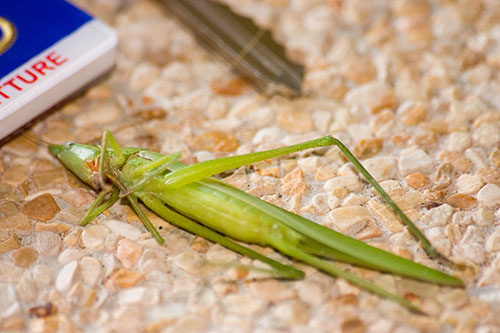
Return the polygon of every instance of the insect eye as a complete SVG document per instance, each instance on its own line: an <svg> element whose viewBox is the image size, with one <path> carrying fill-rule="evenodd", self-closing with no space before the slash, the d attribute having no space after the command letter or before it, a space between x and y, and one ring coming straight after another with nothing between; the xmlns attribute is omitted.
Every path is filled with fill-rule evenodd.
<svg viewBox="0 0 500 333"><path fill-rule="evenodd" d="M72 144L73 145L75 144L72 142L67 142L64 144L65 148L71 148Z"/></svg>

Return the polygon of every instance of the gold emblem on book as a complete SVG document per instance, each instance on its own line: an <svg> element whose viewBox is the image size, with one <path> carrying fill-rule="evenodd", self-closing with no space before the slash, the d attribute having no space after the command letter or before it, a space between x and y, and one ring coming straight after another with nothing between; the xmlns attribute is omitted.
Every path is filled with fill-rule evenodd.
<svg viewBox="0 0 500 333"><path fill-rule="evenodd" d="M16 30L13 24L6 19L2 17L0 17L0 55L6 51L13 43L16 37Z"/></svg>

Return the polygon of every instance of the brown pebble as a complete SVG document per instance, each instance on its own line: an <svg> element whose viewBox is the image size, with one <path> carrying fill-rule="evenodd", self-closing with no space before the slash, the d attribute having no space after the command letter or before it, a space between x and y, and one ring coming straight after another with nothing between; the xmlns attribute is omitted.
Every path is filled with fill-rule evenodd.
<svg viewBox="0 0 500 333"><path fill-rule="evenodd" d="M56 312L56 308L52 305L53 304L49 302L43 305L33 307L28 310L28 312L29 316L33 317L34 316L38 318L43 318L55 313Z"/></svg>
<svg viewBox="0 0 500 333"><path fill-rule="evenodd" d="M194 149L199 150L206 150L212 152L229 152L233 151L238 147L238 143L236 138L234 135L221 132L213 131L211 132L206 132L196 137L193 142Z"/></svg>
<svg viewBox="0 0 500 333"><path fill-rule="evenodd" d="M29 229L31 225L29 220L26 216L21 213L18 213L18 214L11 216L4 217L0 218L0 230L11 230L9 231L18 230L27 230Z"/></svg>
<svg viewBox="0 0 500 333"><path fill-rule="evenodd" d="M145 275L141 273L136 271L132 271L124 269L119 269L111 274L110 278L113 282L116 285L121 288L129 288L134 286L138 284L145 276Z"/></svg>
<svg viewBox="0 0 500 333"><path fill-rule="evenodd" d="M462 69L467 69L476 65L484 61L484 55L473 51L468 48L464 48L462 52L460 52L458 59L460 65Z"/></svg>
<svg viewBox="0 0 500 333"><path fill-rule="evenodd" d="M460 193L457 193L452 195L446 199L446 203L447 203L452 206L461 209L468 209L476 204L477 200L477 199L469 195Z"/></svg>
<svg viewBox="0 0 500 333"><path fill-rule="evenodd" d="M48 231L58 233L60 234L65 232L69 230L69 226L65 224L61 223L36 223L35 228L35 232L39 232Z"/></svg>
<svg viewBox="0 0 500 333"><path fill-rule="evenodd" d="M39 196L27 203L23 208L22 212L27 216L32 219L44 222L49 220L53 218L56 213L60 211L59 207L51 194L46 193Z"/></svg>
<svg viewBox="0 0 500 333"><path fill-rule="evenodd" d="M471 161L465 157L460 153L447 151L445 149L439 156L440 159L448 163L449 163L456 169L463 173L467 172L471 167L472 165Z"/></svg>
<svg viewBox="0 0 500 333"><path fill-rule="evenodd" d="M401 114L401 119L404 124L410 126L414 126L418 124L426 118L427 114L427 105L426 105L422 103L416 103L404 109Z"/></svg>
<svg viewBox="0 0 500 333"><path fill-rule="evenodd" d="M341 327L341 332L344 333L362 333L366 331L366 327L364 323L361 319L357 318L350 318L342 322Z"/></svg>
<svg viewBox="0 0 500 333"><path fill-rule="evenodd" d="M482 168L477 171L477 175L486 183L497 184L495 185L500 185L500 172L498 169L488 168Z"/></svg>
<svg viewBox="0 0 500 333"><path fill-rule="evenodd" d="M376 138L372 139L364 139L360 140L358 144L354 147L353 152L356 156L356 157L364 159L364 158L368 158L373 156L380 152L383 146L383 139L379 138Z"/></svg>
<svg viewBox="0 0 500 333"><path fill-rule="evenodd" d="M0 254L3 253L16 249L20 247L20 242L18 237L16 236L18 235L13 234L5 240L1 242L0 243Z"/></svg>
<svg viewBox="0 0 500 333"><path fill-rule="evenodd" d="M166 115L166 111L160 108L148 108L150 109L141 110L136 114L141 118L145 120L164 119Z"/></svg>
<svg viewBox="0 0 500 333"><path fill-rule="evenodd" d="M38 254L33 248L29 247L24 247L15 251L12 255L14 263L18 266L23 267L28 267L35 263L38 257Z"/></svg>
<svg viewBox="0 0 500 333"><path fill-rule="evenodd" d="M496 150L491 153L490 158L494 166L499 167L500 167L500 150Z"/></svg>
<svg viewBox="0 0 500 333"><path fill-rule="evenodd" d="M424 174L420 173L414 173L409 175L405 177L405 179L408 185L409 186L415 189L419 189L427 186L430 184L430 180L428 176Z"/></svg>
<svg viewBox="0 0 500 333"><path fill-rule="evenodd" d="M211 87L214 92L220 95L233 96L239 95L248 90L249 86L241 79L234 76L228 79L218 80L211 82Z"/></svg>
<svg viewBox="0 0 500 333"><path fill-rule="evenodd" d="M21 165L16 165L18 166L13 166L5 170L5 171L2 177L2 182L13 186L17 186L23 183L28 177L28 172L26 167Z"/></svg>
<svg viewBox="0 0 500 333"><path fill-rule="evenodd" d="M307 191L307 187L302 169L296 168L285 176L283 179L281 187L281 191L287 194L293 195L298 193L303 194Z"/></svg>
<svg viewBox="0 0 500 333"><path fill-rule="evenodd" d="M199 237L196 237L191 243L191 249L196 252L201 253L205 253L207 252L210 245L209 244L207 241Z"/></svg>

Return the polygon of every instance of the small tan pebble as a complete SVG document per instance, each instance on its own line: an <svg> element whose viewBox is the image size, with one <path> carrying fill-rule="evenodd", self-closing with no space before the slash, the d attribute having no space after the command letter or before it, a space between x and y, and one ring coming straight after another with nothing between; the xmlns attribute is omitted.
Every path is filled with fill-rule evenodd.
<svg viewBox="0 0 500 333"><path fill-rule="evenodd" d="M29 176L28 171L26 167L22 165L16 165L18 166L13 166L6 169L3 174L2 177L2 182L14 186L18 186L24 182L28 177Z"/></svg>
<svg viewBox="0 0 500 333"><path fill-rule="evenodd" d="M484 152L481 148L469 148L465 150L464 156L475 165L477 169L479 169L487 167L488 165L486 154Z"/></svg>
<svg viewBox="0 0 500 333"><path fill-rule="evenodd" d="M482 187L480 191L478 192L477 197L478 201L479 201L488 207L494 207L500 204L500 186L499 186L495 184L486 184L486 185Z"/></svg>
<svg viewBox="0 0 500 333"><path fill-rule="evenodd" d="M123 290L119 292L118 297L118 303L122 305L140 304L143 306L152 306L158 304L160 300L160 292L156 289L144 287L131 287Z"/></svg>
<svg viewBox="0 0 500 333"><path fill-rule="evenodd" d="M461 209L468 209L475 205L477 203L477 199L467 194L457 193L452 195L446 199L446 202L453 207Z"/></svg>
<svg viewBox="0 0 500 333"><path fill-rule="evenodd" d="M453 213L453 207L447 204L444 204L437 207L431 209L421 218L421 222L425 223L432 227L439 226L443 226L447 224Z"/></svg>
<svg viewBox="0 0 500 333"><path fill-rule="evenodd" d="M74 142L76 138L74 132L70 131L69 129L49 128L48 128L45 133L43 133L42 137L41 137L44 142L51 144L63 144L67 142Z"/></svg>
<svg viewBox="0 0 500 333"><path fill-rule="evenodd" d="M52 282L54 277L54 272L55 274L54 268L51 267L43 264L39 264L34 267L32 271L32 275L36 282L39 287L45 287L49 286Z"/></svg>
<svg viewBox="0 0 500 333"><path fill-rule="evenodd" d="M356 146L354 147L353 152L356 156L357 157L362 159L371 157L377 154L382 150L383 144L383 139L379 138L375 138L373 139L364 139L360 140Z"/></svg>
<svg viewBox="0 0 500 333"><path fill-rule="evenodd" d="M284 284L276 280L263 280L261 281L249 282L248 287L253 295L261 299L271 302L280 302L282 301L296 298L297 296L295 291Z"/></svg>
<svg viewBox="0 0 500 333"><path fill-rule="evenodd" d="M110 278L117 287L124 288L130 288L135 286L145 278L145 274L136 271L132 271L123 269L119 269L111 274Z"/></svg>
<svg viewBox="0 0 500 333"><path fill-rule="evenodd" d="M28 267L34 264L38 258L38 253L31 247L22 247L12 253L13 260L16 265L22 267Z"/></svg>
<svg viewBox="0 0 500 333"><path fill-rule="evenodd" d="M242 94L250 88L242 79L238 77L233 76L227 79L219 79L212 81L210 85L213 91L219 95L228 96L236 96Z"/></svg>
<svg viewBox="0 0 500 333"><path fill-rule="evenodd" d="M489 209L484 207L480 207L476 212L476 217L475 215L476 223L480 226L490 226L494 223L494 219L495 220L493 211Z"/></svg>
<svg viewBox="0 0 500 333"><path fill-rule="evenodd" d="M35 232L43 232L45 231L52 232L60 234L64 233L70 229L71 228L67 225L62 223L53 222L55 223L36 223L35 226Z"/></svg>
<svg viewBox="0 0 500 333"><path fill-rule="evenodd" d="M316 171L316 180L320 181L324 181L329 179L335 177L338 169L330 165L326 165L324 166L319 166L317 170Z"/></svg>
<svg viewBox="0 0 500 333"><path fill-rule="evenodd" d="M81 240L83 244L87 249L94 250L101 250L104 246L104 242L106 237L110 232L109 228L105 226L101 225L93 225L83 229L81 236Z"/></svg>
<svg viewBox="0 0 500 333"><path fill-rule="evenodd" d="M451 164L453 167L462 172L466 172L470 169L472 164L469 159L468 160L465 156L460 153L447 151L445 150L440 154L439 158L447 163Z"/></svg>
<svg viewBox="0 0 500 333"><path fill-rule="evenodd" d="M60 264L66 264L74 260L78 260L85 256L86 255L86 251L79 249L69 248L64 250L59 254L58 259L57 259Z"/></svg>
<svg viewBox="0 0 500 333"><path fill-rule="evenodd" d="M228 102L226 98L221 97L217 97L212 100L209 105L206 111L207 114L210 119L219 119L223 117L227 114L228 110Z"/></svg>
<svg viewBox="0 0 500 333"><path fill-rule="evenodd" d="M19 248L21 245L20 241L17 235L16 234L12 234L6 239L0 242L0 254L3 253Z"/></svg>
<svg viewBox="0 0 500 333"><path fill-rule="evenodd" d="M78 228L73 228L64 236L63 240L63 244L67 246L73 246L77 245L81 240L81 237L82 229Z"/></svg>
<svg viewBox="0 0 500 333"><path fill-rule="evenodd" d="M281 188L282 192L290 195L298 193L303 194L307 191L307 186L302 169L296 168L285 176L282 181Z"/></svg>
<svg viewBox="0 0 500 333"><path fill-rule="evenodd" d="M51 219L60 211L59 207L51 194L46 193L39 196L25 204L22 211L27 217L40 221L45 222Z"/></svg>
<svg viewBox="0 0 500 333"><path fill-rule="evenodd" d="M448 127L448 123L446 119L444 118L434 118L422 124L422 127L436 134L448 134L449 130Z"/></svg>
<svg viewBox="0 0 500 333"><path fill-rule="evenodd" d="M428 106L426 104L418 102L417 103L411 102L405 102L398 108L397 112L401 117L402 122L406 125L413 126L417 125L425 119L427 115L428 110Z"/></svg>
<svg viewBox="0 0 500 333"><path fill-rule="evenodd" d="M488 251L493 252L500 251L500 229L496 229L490 236L489 235L486 241L486 248Z"/></svg>
<svg viewBox="0 0 500 333"><path fill-rule="evenodd" d="M396 175L396 161L394 157L390 156L376 156L378 157L373 157L362 162L363 165L367 170L377 181L381 181L386 180L392 178Z"/></svg>
<svg viewBox="0 0 500 333"><path fill-rule="evenodd" d="M25 274L17 283L16 285L16 289L17 293L22 301L25 302L31 302L35 300L38 294L38 289L36 284L32 277L30 277Z"/></svg>
<svg viewBox="0 0 500 333"><path fill-rule="evenodd" d="M217 244L210 248L210 249L206 255L206 258L211 262L227 264L233 262L238 258L237 254L233 251L227 249Z"/></svg>
<svg viewBox="0 0 500 333"><path fill-rule="evenodd" d="M313 174L316 172L317 168L321 166L321 161L319 157L317 156L312 156L308 157L302 158L297 161L298 166L307 174Z"/></svg>
<svg viewBox="0 0 500 333"><path fill-rule="evenodd" d="M357 318L350 318L345 320L341 323L340 328L342 333L362 333L366 331L366 326L364 322L359 318L355 317Z"/></svg>
<svg viewBox="0 0 500 333"><path fill-rule="evenodd" d="M290 105L289 107L280 107L277 116L277 123L279 127L291 133L300 134L310 132L314 126L313 119L310 113L304 110L300 110Z"/></svg>
<svg viewBox="0 0 500 333"><path fill-rule="evenodd" d="M85 94L85 97L91 100L102 100L107 99L110 97L111 93L111 89L108 85L104 84L100 84L95 86L94 86L88 90Z"/></svg>
<svg viewBox="0 0 500 333"><path fill-rule="evenodd" d="M400 170L402 174L406 175L417 172L426 170L432 168L433 162L426 152L421 149L416 150L402 153L399 159L398 165Z"/></svg>
<svg viewBox="0 0 500 333"><path fill-rule="evenodd" d="M392 89L383 83L377 82L370 82L351 89L345 96L344 101L348 107L361 107L366 109L373 114L375 114L386 108L393 109L397 106L397 100Z"/></svg>
<svg viewBox="0 0 500 333"><path fill-rule="evenodd" d="M75 116L74 123L77 127L89 127L98 125L103 124L107 124L116 120L117 120L120 114L120 110L118 106L113 102L107 101L103 101L94 104L76 117Z"/></svg>
<svg viewBox="0 0 500 333"><path fill-rule="evenodd" d="M202 254L207 252L210 246L209 242L204 239L200 237L196 237L191 243L191 249L194 251Z"/></svg>
<svg viewBox="0 0 500 333"><path fill-rule="evenodd" d="M19 231L28 230L30 227L30 223L29 219L23 214L19 213L17 214L12 216L4 217L0 217L0 230L15 231Z"/></svg>
<svg viewBox="0 0 500 333"><path fill-rule="evenodd" d="M337 192L340 190L344 189L347 191L358 191L361 187L361 183L359 180L358 176L353 175L351 176L340 176L329 179L324 185L323 188L326 191L330 191Z"/></svg>
<svg viewBox="0 0 500 333"><path fill-rule="evenodd" d="M437 294L436 297L437 300L444 305L449 309L458 309L462 307L469 301L469 297L467 293L460 289L453 289L451 290L443 291Z"/></svg>
<svg viewBox="0 0 500 333"><path fill-rule="evenodd" d="M66 264L59 272L56 278L55 283L55 287L58 291L63 292L68 290L71 286L72 285L77 273L78 267L78 262L75 260Z"/></svg>
<svg viewBox="0 0 500 333"><path fill-rule="evenodd" d="M0 295L3 295L0 299L0 312L2 320L10 318L16 317L21 314L21 308L16 297L16 293L14 288L12 285L5 283L0 283Z"/></svg>
<svg viewBox="0 0 500 333"><path fill-rule="evenodd" d="M278 304L273 308L271 309L272 315L276 317L291 325L306 325L309 321L310 317L310 313L308 308L306 304L300 301L296 300L290 300L292 301L283 302Z"/></svg>
<svg viewBox="0 0 500 333"><path fill-rule="evenodd" d="M352 81L357 84L362 84L373 80L376 76L377 72L376 68L370 58L362 56L354 55L346 58L342 64L340 70L342 75L348 80Z"/></svg>
<svg viewBox="0 0 500 333"><path fill-rule="evenodd" d="M95 199L94 194L91 194L88 190L81 188L77 188L79 189L74 189L66 192L61 195L60 198L69 203L76 208L77 207L81 207Z"/></svg>
<svg viewBox="0 0 500 333"><path fill-rule="evenodd" d="M261 312L266 308L267 302L259 298L253 297L251 295L231 294L224 298L224 302L229 312L235 314L252 316Z"/></svg>
<svg viewBox="0 0 500 333"><path fill-rule="evenodd" d="M494 150L490 155L490 159L493 165L498 168L499 166L500 168L500 150Z"/></svg>
<svg viewBox="0 0 500 333"><path fill-rule="evenodd" d="M139 239L143 232L138 228L135 226L131 224L122 222L117 220L110 220L106 222L106 226L111 230L111 232L118 234L126 238L134 241Z"/></svg>
<svg viewBox="0 0 500 333"><path fill-rule="evenodd" d="M11 216L15 215L20 212L19 211L18 205L12 202L6 202L2 204L0 204L0 213L4 215L5 216Z"/></svg>
<svg viewBox="0 0 500 333"><path fill-rule="evenodd" d="M182 318L177 321L175 325L172 325L170 332L174 333L193 332L193 333L198 332L203 332L207 331L207 321L205 318L194 316L187 316Z"/></svg>
<svg viewBox="0 0 500 333"><path fill-rule="evenodd" d="M355 194L353 193L351 193L343 200L342 205L343 206L361 206L368 201L368 198L364 196Z"/></svg>
<svg viewBox="0 0 500 333"><path fill-rule="evenodd" d="M154 65L147 63L142 62L137 66L133 70L131 74L129 84L132 89L139 91L141 91L154 82L158 78L160 73L158 67Z"/></svg>
<svg viewBox="0 0 500 333"><path fill-rule="evenodd" d="M428 186L430 184L430 180L428 176L426 174L418 173L412 173L405 177L406 182L411 188L418 189Z"/></svg>
<svg viewBox="0 0 500 333"><path fill-rule="evenodd" d="M368 222L372 220L372 216L367 209L361 206L348 206L334 209L328 214L328 219L331 224L337 228L340 232L353 234L365 227Z"/></svg>
<svg viewBox="0 0 500 333"><path fill-rule="evenodd" d="M62 167L58 168L54 168L50 170L38 171L33 171L32 179L37 188L41 191L46 190L53 189L56 187L66 183L67 179L66 174L69 172Z"/></svg>
<svg viewBox="0 0 500 333"><path fill-rule="evenodd" d="M368 202L367 207L368 209L375 218L380 223L392 233L399 232L403 231L403 225L400 219L396 217L392 211L387 207L376 200L373 199Z"/></svg>
<svg viewBox="0 0 500 333"><path fill-rule="evenodd" d="M483 263L486 257L484 246L484 236L479 227L473 226L468 226L460 243L456 250L463 256L474 263L479 265Z"/></svg>
<svg viewBox="0 0 500 333"><path fill-rule="evenodd" d="M40 256L52 256L58 254L62 242L60 237L58 234L51 232L40 232L35 234L35 248Z"/></svg>
<svg viewBox="0 0 500 333"><path fill-rule="evenodd" d="M216 132L206 132L194 138L193 143L195 150L206 150L212 152L229 152L233 151L238 148L238 143L236 137L231 134L220 132Z"/></svg>
<svg viewBox="0 0 500 333"><path fill-rule="evenodd" d="M143 248L133 241L126 239L122 239L118 242L117 247L116 256L121 262L125 268L129 268L133 267L135 263L142 253L143 252Z"/></svg>
<svg viewBox="0 0 500 333"><path fill-rule="evenodd" d="M327 284L320 281L310 281L306 280L302 281L298 284L298 290L299 298L306 303L312 306L319 306L327 300L329 293Z"/></svg>
<svg viewBox="0 0 500 333"><path fill-rule="evenodd" d="M447 145L447 149L450 151L456 151L458 152L463 151L468 148L469 148L472 143L472 139L469 133L465 132L452 132L449 136Z"/></svg>
<svg viewBox="0 0 500 333"><path fill-rule="evenodd" d="M204 270L206 265L206 261L203 257L196 253L188 251L186 251L179 254L173 258L173 262L181 269L186 272L193 275L201 275Z"/></svg>
<svg viewBox="0 0 500 333"><path fill-rule="evenodd" d="M461 174L456 181L457 188L459 193L467 194L471 194L475 193L483 186L483 182L480 177L476 175L466 174Z"/></svg>
<svg viewBox="0 0 500 333"><path fill-rule="evenodd" d="M482 168L478 170L477 169L477 174L485 183L489 183L499 185L500 187L500 170L492 168Z"/></svg>

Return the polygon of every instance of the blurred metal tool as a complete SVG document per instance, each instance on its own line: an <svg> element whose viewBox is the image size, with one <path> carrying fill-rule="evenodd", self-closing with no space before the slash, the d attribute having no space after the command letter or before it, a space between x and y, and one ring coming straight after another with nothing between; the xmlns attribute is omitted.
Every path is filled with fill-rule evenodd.
<svg viewBox="0 0 500 333"><path fill-rule="evenodd" d="M285 56L284 48L274 41L269 31L258 28L250 19L236 14L230 10L228 6L207 0L160 0L167 6L168 10L194 31L196 35L206 47L215 52L238 74L249 81L260 91L266 94L282 93L289 94L300 94L304 67L291 61Z"/></svg>

